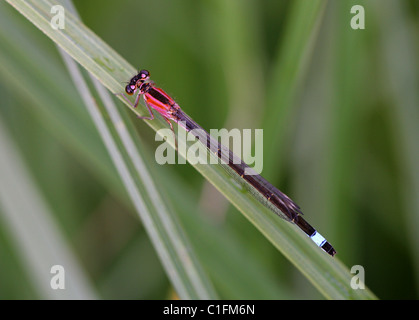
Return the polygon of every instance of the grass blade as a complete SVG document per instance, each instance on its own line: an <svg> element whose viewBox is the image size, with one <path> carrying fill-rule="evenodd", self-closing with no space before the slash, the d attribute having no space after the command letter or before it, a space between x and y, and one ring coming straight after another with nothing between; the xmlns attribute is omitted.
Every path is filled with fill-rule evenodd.
<svg viewBox="0 0 419 320"><path fill-rule="evenodd" d="M343 299L348 298L358 299L375 298L369 290L354 290L350 287L351 273L336 259L332 259L322 252L304 235L294 226L277 218L270 210L262 206L251 194L243 192L241 187L231 180L231 176L220 166L196 165L195 168L199 171L227 197L272 243L288 257L327 298ZM120 82L130 77L136 71L127 62L117 55L114 51L70 14L66 14L66 28L58 32L52 29L49 23L51 18L50 13L51 5L60 3L56 1L23 1L19 2L7 1L52 39L78 62L96 77L106 87L113 92L121 92L123 89ZM165 128L165 124L160 118L160 121L147 122L154 130Z"/></svg>
<svg viewBox="0 0 419 320"><path fill-rule="evenodd" d="M20 255L29 277L33 281L33 286L43 299L96 299L96 294L87 276L79 265L77 260L61 235L49 209L35 187L35 186L9 136L5 130L4 124L0 121L0 142L2 149L0 156L0 201L2 210L0 215L3 219L9 230L13 235L16 243L17 251ZM54 275L49 272L54 265L61 265L64 269L64 279L65 290L53 290L50 284Z"/></svg>
<svg viewBox="0 0 419 320"><path fill-rule="evenodd" d="M135 134L131 129L130 133L125 126L120 125L124 122L109 94L96 79L91 79L102 100L110 119L106 122L94 100L75 62L66 53L61 52L66 64L89 112L105 144L129 194L133 203L151 238L169 277L173 284L179 296L183 299L214 299L216 295L210 283L195 257L179 224L169 212L157 190L145 164L140 155L141 151L138 143L134 143L131 135ZM118 145L116 139L120 140Z"/></svg>
<svg viewBox="0 0 419 320"><path fill-rule="evenodd" d="M4 97L7 102L7 91L10 91L11 97L16 96L16 103L4 103L0 109L5 118L4 122L12 128L16 138L31 144L26 133L36 130L38 126L42 126L49 137L55 137L70 156L70 167L75 158L91 175L93 185L100 189L105 188L112 197L136 214L99 135L96 130L66 71L49 40L45 38L11 7L6 3L0 3L0 24L4 27L0 33L0 79L6 90ZM220 297L231 299L293 299L297 296L284 286L279 286L275 278L278 268L273 270L266 266L266 262L242 243L240 234L231 234L231 227L215 224L208 219L208 213L197 206L196 202L199 197L199 190L184 182L175 173L180 166L173 167L156 165L154 158L147 157L148 151L144 158L156 182L164 180L164 185L159 185L159 191L169 196L170 202L175 208L200 260L211 277ZM146 292L153 290L166 281L158 268L149 274L137 275L138 267L145 268L145 264L138 266L134 264L146 259L151 264L154 256L141 226L137 225L132 228L139 228L141 243L128 251L117 250L110 268L104 265L107 271L98 284L101 295L106 298L140 298L147 297ZM57 207L67 206L63 198L50 195L55 193L60 185L57 180L53 193L40 180L38 188L44 191L48 201L54 209L54 214L58 214ZM17 275L17 280L9 276L12 269L18 273L19 268L15 266L8 268L1 264L4 277L0 279L5 288L7 280L12 288L19 287L18 281L25 282L22 276ZM95 245L93 241L78 248L78 253L86 257L86 253L96 264L101 258L96 247L94 255L89 248ZM74 209L70 209L64 227L78 224ZM141 121L123 118L127 127L137 129L143 125ZM254 230L264 247L276 255L275 250ZM32 163L26 143L18 146L25 152L26 162ZM76 239L80 239L80 226L69 233L77 234ZM37 175L42 168L31 167L33 175ZM84 267L91 273L89 266L90 262L86 259ZM123 114L130 116L130 110L122 108ZM247 222L236 214L248 228L253 229ZM11 263L10 256L0 261ZM61 183L66 186L69 182L62 178ZM137 133L135 143L141 145ZM138 292L139 284L143 286L139 296ZM25 117L31 119L31 123L25 122ZM130 277L136 277L137 281L130 281ZM94 236L95 232L89 230L89 235ZM7 249L2 248L0 252L7 253ZM112 215L113 220L122 216ZM41 73L44 81L38 81ZM46 40L42 45L38 39ZM97 278L97 267L93 276ZM74 204L76 199L68 199ZM125 235L130 232L120 230ZM145 281L141 282L141 277L146 277ZM88 220L92 213L87 212ZM27 64L36 60L36 64ZM104 248L104 253L108 254L108 250ZM51 143L46 141L41 144ZM21 292L17 297L22 297Z"/></svg>
<svg viewBox="0 0 419 320"><path fill-rule="evenodd" d="M305 72L314 41L313 40L316 36L327 1L321 0L305 1L298 0L291 3L292 9L289 17L287 17L288 24L284 39L281 39L281 46L278 52L271 76L264 122L266 123L264 134L271 138L266 148L270 153L264 164L264 172L270 176L273 172L279 171L279 167L276 163L276 159L281 159L285 149L285 135L292 112L296 93Z"/></svg>

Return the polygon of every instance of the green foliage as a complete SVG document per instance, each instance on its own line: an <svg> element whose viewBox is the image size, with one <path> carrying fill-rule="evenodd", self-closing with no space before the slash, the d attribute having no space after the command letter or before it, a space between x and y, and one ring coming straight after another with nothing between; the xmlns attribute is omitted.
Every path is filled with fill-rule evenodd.
<svg viewBox="0 0 419 320"><path fill-rule="evenodd" d="M88 1L75 3L84 23L66 11L66 29L54 33L49 25L51 1L10 1L32 24L8 4L0 2L0 93L3 97L0 109L2 133L12 147L1 146L1 152L21 154L24 173L13 189L2 178L1 187L17 197L5 201L0 198L0 298L48 298L48 291L41 286L49 277L38 277L32 263L37 256L51 257L52 252L62 252L59 258L72 260L83 297L122 298L172 298L174 289L181 298L218 297L232 299L283 299L324 297L332 299L371 299L376 297L368 290L351 290L351 272L343 265L364 265L367 285L382 298L414 298L415 285L418 239L412 226L418 225L419 205L416 198L419 182L417 133L418 78L414 27L418 21L407 23L417 8L405 6L409 2L368 1L367 30L355 31L350 28L350 8L357 2L297 1L196 1L192 0L100 3ZM118 123L103 105L110 101L96 94L98 110L111 137L105 138L98 132L53 43L59 45L112 92L121 92L125 82L136 70L120 56L151 71L153 80L174 96L184 110L205 128L264 128L264 176L291 196L302 207L306 218L337 248L338 254L334 260L314 246L295 226L279 219L249 195L240 191L225 171L216 166L195 166L248 220L243 218L188 165L158 166L154 160L154 133L144 123L156 130L166 125L162 119L146 122L138 120L125 106L118 109L135 148L130 149L118 133ZM46 219L37 221L46 239L62 244L55 251L39 244L33 257L23 245L25 238L7 216L11 209L5 203L22 213L22 221L29 221L31 213L49 212ZM115 161L108 143L115 140L137 191L127 187L126 176L115 170ZM151 176L164 209L154 203L152 188L138 176L143 170ZM139 169L132 157L132 150L142 155L144 165ZM157 230L154 237L146 219L153 220ZM146 209L138 209L135 202L143 198ZM29 206L19 211L19 198ZM4 173L13 169L0 162ZM135 111L144 114L145 107Z"/></svg>

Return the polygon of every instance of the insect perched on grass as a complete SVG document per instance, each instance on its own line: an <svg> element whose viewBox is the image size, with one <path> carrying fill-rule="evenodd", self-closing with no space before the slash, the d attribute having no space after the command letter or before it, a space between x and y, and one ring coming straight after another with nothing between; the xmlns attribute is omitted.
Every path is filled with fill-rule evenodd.
<svg viewBox="0 0 419 320"><path fill-rule="evenodd" d="M160 88L156 87L154 83L150 79L150 73L146 70L141 70L138 74L131 78L125 89L126 94L131 95L137 94L133 105L128 98L123 93L119 93L133 108L137 107L142 96L150 115L138 118L150 120L154 119L153 109L160 113L169 125L174 135L176 148L177 150L177 144L176 135L171 121L177 123L187 131L192 133L201 141L206 141L206 147L221 159L227 163L230 168L246 182L246 186L249 191L257 195L257 199L264 205L269 207L272 211L282 218L295 224L318 246L330 255L335 256L336 252L332 245L311 226L306 220L301 217L302 213L299 206L294 203L291 199L258 174L231 151L213 138L200 126L189 117L169 95Z"/></svg>

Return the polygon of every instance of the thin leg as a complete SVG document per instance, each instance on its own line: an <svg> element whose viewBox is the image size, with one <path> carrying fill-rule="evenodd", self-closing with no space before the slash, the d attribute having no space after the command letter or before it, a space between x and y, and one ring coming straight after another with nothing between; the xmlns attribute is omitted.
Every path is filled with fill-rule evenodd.
<svg viewBox="0 0 419 320"><path fill-rule="evenodd" d="M168 118L164 118L169 125L173 134L173 136L174 138L176 151L178 151L178 145L177 143L175 131L174 132L173 126L171 122Z"/></svg>
<svg viewBox="0 0 419 320"><path fill-rule="evenodd" d="M115 95L119 95L123 97L133 108L136 108L138 105L141 94L138 93L134 104L132 104L130 100L127 98L125 94L121 93L115 93ZM152 120L154 119L154 115L150 107L146 101L144 98L144 100L145 104L149 112L150 116L137 116L138 118L148 120Z"/></svg>
<svg viewBox="0 0 419 320"><path fill-rule="evenodd" d="M136 108L137 107L139 102L140 94L138 93L134 104L133 105L129 99L128 99L124 93L114 93L115 95L119 95L123 97L128 103L128 104L134 108Z"/></svg>
<svg viewBox="0 0 419 320"><path fill-rule="evenodd" d="M115 95L120 95L134 108L136 108L138 105L141 94L138 93L134 104L132 104L130 100L122 93L115 93ZM154 115L151 109L151 108L145 99L144 97L144 102L148 110L150 115L149 117L145 116L138 116L138 118L148 120L152 120L154 119ZM169 119L164 117L164 118L169 125L174 137L175 145L176 150L178 151L178 146L176 138L176 135L172 124L170 120Z"/></svg>
<svg viewBox="0 0 419 320"><path fill-rule="evenodd" d="M149 117L145 116L138 116L138 118L148 120L152 120L154 119L154 115L149 105L145 99L144 97L144 102L148 110L150 115ZM136 105L138 105L139 96L140 96L139 94L138 97L136 99Z"/></svg>

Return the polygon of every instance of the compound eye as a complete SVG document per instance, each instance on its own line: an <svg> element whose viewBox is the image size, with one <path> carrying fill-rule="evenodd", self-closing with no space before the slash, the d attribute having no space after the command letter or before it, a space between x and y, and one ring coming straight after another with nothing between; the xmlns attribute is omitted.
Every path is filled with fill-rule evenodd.
<svg viewBox="0 0 419 320"><path fill-rule="evenodd" d="M126 86L125 89L125 90L128 95L132 95L134 92L136 88L136 86L132 85L130 85L130 84Z"/></svg>
<svg viewBox="0 0 419 320"><path fill-rule="evenodd" d="M141 70L139 73L140 79L146 79L150 77L150 73L146 70Z"/></svg>

